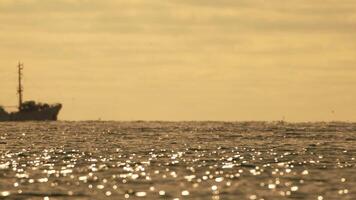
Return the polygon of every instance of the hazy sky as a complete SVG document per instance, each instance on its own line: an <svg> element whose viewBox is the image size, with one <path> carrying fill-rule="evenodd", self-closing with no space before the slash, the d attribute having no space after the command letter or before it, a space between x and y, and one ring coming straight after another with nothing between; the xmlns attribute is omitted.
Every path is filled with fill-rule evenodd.
<svg viewBox="0 0 356 200"><path fill-rule="evenodd" d="M59 118L65 120L83 120L88 119L119 120L278 120L284 118L289 121L356 120L356 0L159 0L0 0L0 105L16 105L16 66L19 59L25 63L25 99L32 99L44 102L61 102L64 106Z"/></svg>

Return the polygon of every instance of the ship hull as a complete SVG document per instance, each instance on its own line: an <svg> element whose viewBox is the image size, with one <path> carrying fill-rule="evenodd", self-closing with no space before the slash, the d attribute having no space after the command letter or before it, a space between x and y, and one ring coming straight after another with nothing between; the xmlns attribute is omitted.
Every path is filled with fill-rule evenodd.
<svg viewBox="0 0 356 200"><path fill-rule="evenodd" d="M55 121L58 119L58 115L60 111L62 106L59 103L58 105L54 105L44 109L38 110L31 110L23 111L8 113L0 113L0 121Z"/></svg>

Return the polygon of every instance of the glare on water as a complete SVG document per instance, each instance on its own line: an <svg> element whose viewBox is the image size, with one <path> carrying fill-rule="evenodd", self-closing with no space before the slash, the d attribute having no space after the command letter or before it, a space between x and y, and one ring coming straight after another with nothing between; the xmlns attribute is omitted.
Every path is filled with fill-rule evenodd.
<svg viewBox="0 0 356 200"><path fill-rule="evenodd" d="M0 198L16 198L65 199L69 197L84 199L248 199L252 200L283 199L356 199L356 124L348 123L308 123L290 124L286 123L246 122L236 123L220 122L52 122L27 122L23 123L0 123Z"/></svg>

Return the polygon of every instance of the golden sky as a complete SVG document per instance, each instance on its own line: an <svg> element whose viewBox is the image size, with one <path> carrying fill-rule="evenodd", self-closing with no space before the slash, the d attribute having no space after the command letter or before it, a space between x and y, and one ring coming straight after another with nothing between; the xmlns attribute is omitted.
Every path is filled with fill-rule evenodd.
<svg viewBox="0 0 356 200"><path fill-rule="evenodd" d="M47 102L61 102L64 106L59 118L64 120L169 120L280 120L284 118L289 121L356 120L356 0L159 0L0 0L0 105L16 105L16 66L19 60L25 63L24 79L25 89L24 98Z"/></svg>

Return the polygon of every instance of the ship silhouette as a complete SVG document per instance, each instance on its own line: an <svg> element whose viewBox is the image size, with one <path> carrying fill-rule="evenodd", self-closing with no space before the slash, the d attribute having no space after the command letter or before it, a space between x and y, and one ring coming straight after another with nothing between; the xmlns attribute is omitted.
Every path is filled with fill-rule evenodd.
<svg viewBox="0 0 356 200"><path fill-rule="evenodd" d="M23 63L18 63L18 91L17 89L18 96L18 111L14 112L7 112L4 107L0 106L0 121L53 121L57 120L57 117L62 107L62 104L56 104L38 103L34 101L27 101L23 102L23 94L22 75L22 71L24 67Z"/></svg>

